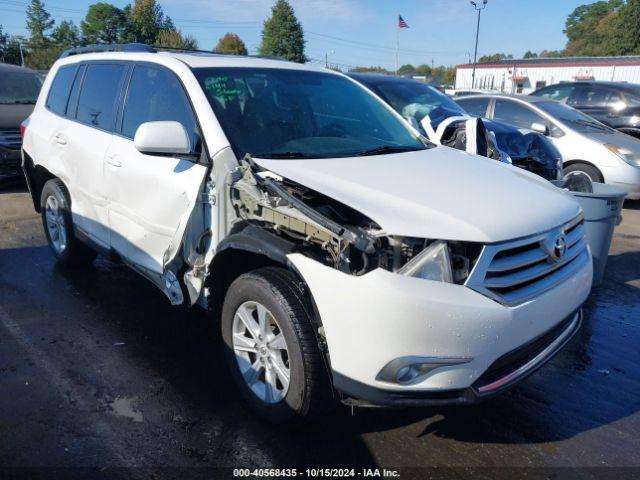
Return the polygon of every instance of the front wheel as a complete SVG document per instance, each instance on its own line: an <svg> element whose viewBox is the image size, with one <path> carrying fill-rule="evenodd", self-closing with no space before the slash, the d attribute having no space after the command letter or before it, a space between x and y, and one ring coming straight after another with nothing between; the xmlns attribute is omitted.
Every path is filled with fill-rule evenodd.
<svg viewBox="0 0 640 480"><path fill-rule="evenodd" d="M96 253L77 239L74 235L69 195L63 183L57 179L51 179L44 184L41 196L41 215L46 237L49 245L58 262L63 265L70 266L76 266L88 264L96 257Z"/></svg>
<svg viewBox="0 0 640 480"><path fill-rule="evenodd" d="M593 182L603 183L603 178L601 172L595 167L591 165L584 163L577 162L579 163L574 163L564 168L563 174L565 179L567 179L571 176L576 175L582 175L586 176Z"/></svg>
<svg viewBox="0 0 640 480"><path fill-rule="evenodd" d="M322 354L319 348L311 319L304 306L301 293L292 274L285 269L269 267L242 275L232 283L227 293L223 308L221 325L226 357L233 377L243 396L254 411L267 420L274 423L298 424L306 422L325 410L331 403L331 389Z"/></svg>

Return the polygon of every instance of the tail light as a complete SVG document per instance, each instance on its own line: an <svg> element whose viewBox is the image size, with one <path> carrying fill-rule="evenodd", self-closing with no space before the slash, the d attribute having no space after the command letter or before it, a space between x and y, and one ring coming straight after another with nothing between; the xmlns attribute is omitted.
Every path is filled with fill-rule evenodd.
<svg viewBox="0 0 640 480"><path fill-rule="evenodd" d="M26 122L22 122L20 125L20 130L21 138L24 139L26 131Z"/></svg>

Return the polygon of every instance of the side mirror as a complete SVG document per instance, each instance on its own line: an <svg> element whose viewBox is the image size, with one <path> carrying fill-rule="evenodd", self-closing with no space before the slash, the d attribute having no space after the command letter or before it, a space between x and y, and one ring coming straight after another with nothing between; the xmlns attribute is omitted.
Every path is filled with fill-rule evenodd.
<svg viewBox="0 0 640 480"><path fill-rule="evenodd" d="M531 130L540 133L544 135L548 135L549 133L549 128L547 125L540 123L533 123L531 126Z"/></svg>
<svg viewBox="0 0 640 480"><path fill-rule="evenodd" d="M192 151L189 137L183 125L175 121L154 121L141 124L137 130L134 139L134 144L137 150L145 154L168 155L190 155Z"/></svg>

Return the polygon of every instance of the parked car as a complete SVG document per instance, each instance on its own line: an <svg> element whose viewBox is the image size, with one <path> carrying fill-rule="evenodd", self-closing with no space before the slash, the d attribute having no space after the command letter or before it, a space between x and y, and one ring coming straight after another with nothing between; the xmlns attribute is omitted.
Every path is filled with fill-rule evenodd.
<svg viewBox="0 0 640 480"><path fill-rule="evenodd" d="M476 112L467 112L454 101L434 88L422 82L400 77L375 74L349 74L349 76L372 91L404 117L413 123L415 127L421 129L420 124L424 117L428 114L434 131L447 119L472 115L483 118L484 114L475 115ZM519 167L537 174L548 180L556 180L562 177L562 162L561 155L555 147L544 135L534 132L522 132L514 126L482 118L483 126L495 135L498 158L505 155L509 158L503 159ZM464 120L462 119L448 127L443 137L447 139L446 145L465 150L466 142L460 139L466 135Z"/></svg>
<svg viewBox="0 0 640 480"><path fill-rule="evenodd" d="M0 63L0 185L10 181L24 178L20 167L21 159L20 150L21 146L20 123L27 118L33 109L41 87L42 83L34 71L13 65Z"/></svg>
<svg viewBox="0 0 640 480"><path fill-rule="evenodd" d="M640 85L623 82L609 82L582 81L571 83L562 83L545 87L530 94L534 96L544 97L564 103L585 113L603 123L624 133L640 138Z"/></svg>
<svg viewBox="0 0 640 480"><path fill-rule="evenodd" d="M101 249L120 259L158 286L171 303L206 307L222 336L233 379L254 411L273 422L299 422L317 415L337 399L382 405L424 405L471 402L499 393L539 367L564 346L581 325L580 308L591 288L592 264L580 208L570 196L536 176L503 164L425 142L396 112L356 82L339 73L300 64L268 59L197 53L157 52L153 47L136 44L72 49L53 65L32 115L24 124L24 167L36 211L40 211L49 246L60 263L70 266L90 262Z"/></svg>
<svg viewBox="0 0 640 480"><path fill-rule="evenodd" d="M464 108L474 112L482 112L489 118L543 133L556 145L563 158L565 178L572 175L586 175L592 181L613 184L628 192L627 198L640 199L640 140L620 132L571 107L544 97L522 96L484 95L462 98L456 101Z"/></svg>

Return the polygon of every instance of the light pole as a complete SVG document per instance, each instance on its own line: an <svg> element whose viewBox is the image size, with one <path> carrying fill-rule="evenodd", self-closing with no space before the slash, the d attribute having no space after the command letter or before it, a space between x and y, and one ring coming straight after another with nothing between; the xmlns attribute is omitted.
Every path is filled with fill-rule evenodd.
<svg viewBox="0 0 640 480"><path fill-rule="evenodd" d="M477 3L474 1L470 1L471 4L478 13L475 46L474 57L474 61L472 73L472 83L471 88L474 88L475 84L475 78L477 58L478 43L481 14L481 12L486 7L488 0L483 0L481 4Z"/></svg>

